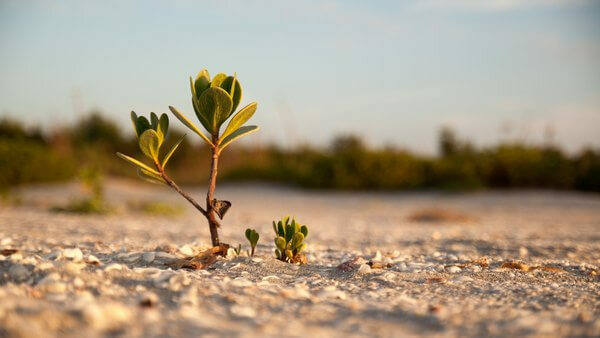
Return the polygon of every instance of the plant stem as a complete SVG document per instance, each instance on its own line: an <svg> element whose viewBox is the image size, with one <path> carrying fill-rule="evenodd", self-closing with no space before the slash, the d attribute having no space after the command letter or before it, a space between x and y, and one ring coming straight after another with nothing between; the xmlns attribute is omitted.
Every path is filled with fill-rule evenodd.
<svg viewBox="0 0 600 338"><path fill-rule="evenodd" d="M160 175L167 184L175 190L182 196L187 200L199 211L206 217L208 217L207 215L207 211L202 208L192 197L188 195L180 189L178 185L168 177L164 171L164 169L158 165L156 166L159 170Z"/></svg>
<svg viewBox="0 0 600 338"><path fill-rule="evenodd" d="M208 189L206 199L206 204L207 214L205 215L208 219L212 242L213 246L219 246L218 228L220 225L216 217L213 205L214 193L216 186L216 182L218 171L218 162L219 156L218 149L219 148L215 147L211 149L212 155ZM217 138L213 135L213 143L217 143Z"/></svg>

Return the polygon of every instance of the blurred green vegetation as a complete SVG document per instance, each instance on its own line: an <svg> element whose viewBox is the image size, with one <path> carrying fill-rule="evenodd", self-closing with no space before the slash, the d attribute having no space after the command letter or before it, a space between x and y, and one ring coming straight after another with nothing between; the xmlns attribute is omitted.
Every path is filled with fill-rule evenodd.
<svg viewBox="0 0 600 338"><path fill-rule="evenodd" d="M535 146L519 143L506 143L484 148L478 148L459 138L450 129L442 129L439 136L439 155L435 157L418 155L398 148L369 148L358 138L350 135L336 137L328 147L320 148L304 146L289 150L274 146L252 148L234 147L221 159L220 169L222 181L241 181L245 180L275 182L308 188L325 189L374 190L426 189L463 190L494 188L530 188L569 189L600 192L600 150L588 149L570 157L555 145ZM116 151L141 156L133 133L126 135L117 124L95 111L72 125L45 133L38 128L25 128L19 121L0 119L0 190L6 190L16 185L67 180L75 177L84 168L94 167L107 176L136 177L129 165L115 157ZM209 166L209 150L202 144L191 144L186 139L170 162L170 175L183 184L206 184ZM181 137L180 131L172 130L166 143L170 145Z"/></svg>

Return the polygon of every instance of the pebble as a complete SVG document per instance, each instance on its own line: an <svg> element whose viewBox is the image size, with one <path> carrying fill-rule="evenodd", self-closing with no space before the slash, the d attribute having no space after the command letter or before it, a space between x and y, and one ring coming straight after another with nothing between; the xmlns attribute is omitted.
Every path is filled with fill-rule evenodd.
<svg viewBox="0 0 600 338"><path fill-rule="evenodd" d="M65 292L67 287L65 283L58 281L54 281L56 282L52 282L45 284L43 289L47 292L56 294L63 293Z"/></svg>
<svg viewBox="0 0 600 338"><path fill-rule="evenodd" d="M156 260L160 260L161 262L168 263L175 261L178 259L177 257L171 254L165 252L159 251L161 252L156 252L155 257Z"/></svg>
<svg viewBox="0 0 600 338"><path fill-rule="evenodd" d="M451 273L458 273L462 271L462 269L460 267L456 266L445 267L446 272Z"/></svg>
<svg viewBox="0 0 600 338"><path fill-rule="evenodd" d="M87 256L87 263L91 264L98 265L101 263L99 259L95 256L91 254Z"/></svg>
<svg viewBox="0 0 600 338"><path fill-rule="evenodd" d="M195 254L195 253L192 247L186 244L179 248L179 252L184 255L187 256L194 256Z"/></svg>
<svg viewBox="0 0 600 338"><path fill-rule="evenodd" d="M371 268L370 266L366 264L361 264L358 270L359 275L360 274L365 274L371 272Z"/></svg>
<svg viewBox="0 0 600 338"><path fill-rule="evenodd" d="M452 281L461 283L464 282L471 282L475 281L470 277L466 276L459 276L454 278L453 277Z"/></svg>
<svg viewBox="0 0 600 338"><path fill-rule="evenodd" d="M252 261L256 263L259 263L263 261L263 259L259 258L252 258Z"/></svg>
<svg viewBox="0 0 600 338"><path fill-rule="evenodd" d="M150 264L151 263L155 260L156 254L156 252L152 252L154 251L150 252L146 252L142 254L142 259L146 264Z"/></svg>
<svg viewBox="0 0 600 338"><path fill-rule="evenodd" d="M346 293L342 291L337 289L335 286L329 286L327 287L326 287L318 293L318 296L324 298L345 300L347 298Z"/></svg>
<svg viewBox="0 0 600 338"><path fill-rule="evenodd" d="M108 265L104 268L104 271L119 271L123 269L123 266L120 264L116 263L112 263Z"/></svg>
<svg viewBox="0 0 600 338"><path fill-rule="evenodd" d="M11 239L13 238L7 237L0 240L0 246L7 246L11 244L12 244L13 240Z"/></svg>
<svg viewBox="0 0 600 338"><path fill-rule="evenodd" d="M82 251L78 248L68 248L63 250L62 255L64 257L68 259L70 259L76 262L81 260L83 259L83 255Z"/></svg>
<svg viewBox="0 0 600 338"><path fill-rule="evenodd" d="M378 249L376 252L376 253L372 259L373 261L377 261L378 262L382 261L383 258L381 253Z"/></svg>
<svg viewBox="0 0 600 338"><path fill-rule="evenodd" d="M247 318L252 318L256 317L256 311L252 308L247 306L237 305L238 304L231 306L230 310L231 314L238 317Z"/></svg>
<svg viewBox="0 0 600 338"><path fill-rule="evenodd" d="M8 273L11 278L12 279L16 281L22 281L28 278L29 277L29 273L28 269L24 266L20 264L17 264L13 265L9 268Z"/></svg>
<svg viewBox="0 0 600 338"><path fill-rule="evenodd" d="M94 328L100 330L104 330L115 329L127 323L132 316L131 311L124 305L117 303L100 304L90 303L82 310L84 319Z"/></svg>

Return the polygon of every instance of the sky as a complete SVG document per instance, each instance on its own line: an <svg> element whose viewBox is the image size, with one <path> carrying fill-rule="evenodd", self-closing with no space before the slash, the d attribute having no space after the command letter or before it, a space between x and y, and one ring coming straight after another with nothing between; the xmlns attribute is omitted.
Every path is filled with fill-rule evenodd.
<svg viewBox="0 0 600 338"><path fill-rule="evenodd" d="M75 121L95 109L119 121L130 133L129 113L167 112L171 104L193 117L188 78L206 67L212 74L236 72L244 90L242 105L258 100L258 111L251 121L262 129L246 139L247 144L277 143L285 147L303 144L325 145L337 134L357 134L373 146L392 145L423 153L435 154L439 127L448 126L461 136L483 146L513 140L536 144L552 141L572 153L586 146L600 147L600 0L450 0L392 1L322 0L192 1L74 0L56 1L0 0L0 116L22 119L30 125L41 124L49 129Z"/></svg>

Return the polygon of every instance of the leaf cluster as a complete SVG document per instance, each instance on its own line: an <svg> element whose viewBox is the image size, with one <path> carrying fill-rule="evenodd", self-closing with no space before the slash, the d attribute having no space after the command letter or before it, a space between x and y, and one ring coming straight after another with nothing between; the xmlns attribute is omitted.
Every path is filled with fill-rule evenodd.
<svg viewBox="0 0 600 338"><path fill-rule="evenodd" d="M290 220L290 216L286 216L277 222L273 221L273 229L276 236L274 240L276 248L275 252L278 259L283 261L292 263L301 262L305 260L301 253L306 247L306 243L304 241L308 234L308 229L306 225L302 225L293 218Z"/></svg>
<svg viewBox="0 0 600 338"><path fill-rule="evenodd" d="M211 147L216 149L220 152L235 140L259 129L257 126L251 125L243 126L256 112L257 103L253 102L244 107L234 114L242 98L242 87L235 74L230 76L220 72L211 79L207 69L202 69L194 79L190 76L190 86L192 97L192 104L197 118L206 131L210 134L210 138L206 135L179 110L172 106L168 107L172 113L187 127L197 134ZM233 115L224 131L220 133L221 126Z"/></svg>
<svg viewBox="0 0 600 338"><path fill-rule="evenodd" d="M260 237L258 233L255 229L253 229L247 228L245 232L245 236L249 242L251 247L251 256L254 256L255 248Z"/></svg>

